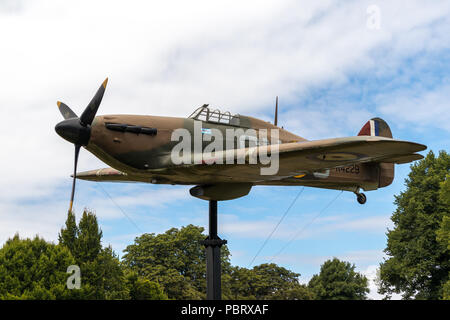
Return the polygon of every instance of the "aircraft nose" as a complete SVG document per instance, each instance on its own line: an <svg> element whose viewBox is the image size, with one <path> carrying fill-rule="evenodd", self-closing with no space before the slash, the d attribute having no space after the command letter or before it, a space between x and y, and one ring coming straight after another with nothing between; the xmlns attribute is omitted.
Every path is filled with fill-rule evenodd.
<svg viewBox="0 0 450 320"><path fill-rule="evenodd" d="M68 119L58 123L55 127L55 130L59 136L68 141L77 145L82 145L86 146L88 144L90 137L90 126L83 126L78 118L74 118L72 119Z"/></svg>

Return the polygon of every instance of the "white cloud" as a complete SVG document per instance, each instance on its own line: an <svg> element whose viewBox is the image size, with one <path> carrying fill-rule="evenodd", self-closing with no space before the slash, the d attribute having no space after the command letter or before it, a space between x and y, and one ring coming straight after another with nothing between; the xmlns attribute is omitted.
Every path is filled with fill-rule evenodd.
<svg viewBox="0 0 450 320"><path fill-rule="evenodd" d="M112 196L105 188L97 192L95 197L83 197L83 200L87 202L86 206L93 208L104 218L115 218L123 216L119 208L127 209L127 211L131 210L140 206L144 206L151 209L160 208L179 201L188 199L189 195L187 188L170 188L166 187L156 189L149 186L147 191L142 191L142 189L133 190L122 192L126 195L116 195ZM101 212L110 212L106 216L102 216ZM97 184L98 189L103 187Z"/></svg>
<svg viewBox="0 0 450 320"><path fill-rule="evenodd" d="M296 214L292 211L289 217L284 221L279 226L270 239L293 242L308 239L315 239L330 235L336 232L384 234L387 228L392 226L390 215L374 216L361 218L343 214L335 215L326 215L318 216L318 212L305 214L298 217L292 217ZM225 214L221 214L221 231L234 237L245 238L256 238L263 239L267 238L279 221L282 216L267 216L258 219L246 220L237 215Z"/></svg>
<svg viewBox="0 0 450 320"><path fill-rule="evenodd" d="M445 130L450 131L450 106L449 102L450 98L450 83L443 83L430 90L422 88L409 88L401 90L397 92L386 94L378 97L379 103L378 109L383 113L398 121L398 127L404 127L412 125L422 127L434 126Z"/></svg>
<svg viewBox="0 0 450 320"><path fill-rule="evenodd" d="M303 265L319 266L327 260L332 259L335 257L342 261L347 261L353 264L360 269L370 266L377 262L382 260L385 256L382 250L359 250L355 251L346 251L342 253L336 253L328 255L316 254L300 254L284 253L277 255L274 261L277 263L290 264L294 263L300 266ZM272 259L274 256L267 256L266 259Z"/></svg>
<svg viewBox="0 0 450 320"><path fill-rule="evenodd" d="M392 223L390 219L390 214L385 216L374 216L365 218L355 219L347 218L349 217L340 216L340 221L335 221L321 227L319 226L314 232L314 234L327 233L337 231L359 232L384 233L388 227L391 227Z"/></svg>
<svg viewBox="0 0 450 320"><path fill-rule="evenodd" d="M247 221L240 220L238 216L225 214L221 214L221 223L219 227L219 232L238 238L256 238L263 239L267 237L272 231L277 222L275 219L268 219L256 221L255 220ZM281 225L276 235L273 239L277 238L277 239L281 238L285 240L288 238L284 236L286 233L282 231L285 230L286 226Z"/></svg>
<svg viewBox="0 0 450 320"><path fill-rule="evenodd" d="M67 201L52 201L50 206L48 202L38 203L34 202L30 203L23 202L18 205L15 203L0 203L0 243L4 243L9 238L13 237L15 233L19 234L21 238L32 238L37 235L49 241L56 242L58 234L66 219Z"/></svg>

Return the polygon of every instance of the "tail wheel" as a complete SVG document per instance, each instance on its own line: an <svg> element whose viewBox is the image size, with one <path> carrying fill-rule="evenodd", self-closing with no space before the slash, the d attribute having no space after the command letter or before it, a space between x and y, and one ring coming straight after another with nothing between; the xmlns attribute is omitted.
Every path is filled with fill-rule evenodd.
<svg viewBox="0 0 450 320"><path fill-rule="evenodd" d="M357 199L358 203L363 204L365 204L367 200L366 195L363 193L358 193L357 195Z"/></svg>

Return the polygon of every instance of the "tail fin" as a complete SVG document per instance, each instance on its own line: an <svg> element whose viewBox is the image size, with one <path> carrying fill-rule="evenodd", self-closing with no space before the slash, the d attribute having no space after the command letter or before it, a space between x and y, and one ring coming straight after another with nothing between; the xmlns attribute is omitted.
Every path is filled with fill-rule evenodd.
<svg viewBox="0 0 450 320"><path fill-rule="evenodd" d="M383 119L379 118L373 118L364 125L358 134L358 136L380 136L382 137L393 138L392 133L387 123ZM379 188L384 187L389 185L393 182L394 176L394 163L378 163L379 171L379 181L378 186Z"/></svg>
<svg viewBox="0 0 450 320"><path fill-rule="evenodd" d="M392 138L392 133L388 125L383 119L379 118L372 118L371 120L367 121L358 134L358 136L379 136L383 137Z"/></svg>

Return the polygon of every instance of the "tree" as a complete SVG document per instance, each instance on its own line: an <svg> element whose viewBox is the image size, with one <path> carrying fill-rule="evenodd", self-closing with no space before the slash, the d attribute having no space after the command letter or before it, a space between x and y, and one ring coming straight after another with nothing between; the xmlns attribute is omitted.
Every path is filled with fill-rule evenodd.
<svg viewBox="0 0 450 320"><path fill-rule="evenodd" d="M80 266L81 274L81 284L83 291L79 298L84 299L124 299L128 298L128 289L125 282L125 277L118 258L111 247L102 248L101 242L102 232L99 227L97 219L94 213L85 209L78 225L76 225L75 214L69 211L65 226L66 227L61 229L59 236L60 245L68 248L75 259L76 265Z"/></svg>
<svg viewBox="0 0 450 320"><path fill-rule="evenodd" d="M0 299L63 299L76 298L76 293L72 290L67 289L66 283L69 276L66 272L69 266L75 264L75 260L68 249L64 247L49 243L37 236L33 239L20 239L17 233L12 239L8 239L0 250Z"/></svg>
<svg viewBox="0 0 450 320"><path fill-rule="evenodd" d="M96 215L92 212L84 210L83 214L78 226L78 232L76 242L76 247L75 256L77 260L83 262L92 261L96 259L102 250L101 240L102 236L102 232L99 227Z"/></svg>
<svg viewBox="0 0 450 320"><path fill-rule="evenodd" d="M303 284L298 284L294 286L285 290L279 291L273 295L270 299L277 300L315 300L316 298L314 292L305 285Z"/></svg>
<svg viewBox="0 0 450 320"><path fill-rule="evenodd" d="M450 250L450 215L449 210L443 212L443 217L439 228L436 233L437 237L437 241L443 246ZM445 206L450 207L450 173L446 177L445 181L441 182L441 186L439 194L439 199Z"/></svg>
<svg viewBox="0 0 450 320"><path fill-rule="evenodd" d="M404 299L438 299L443 298L443 286L449 280L450 262L450 253L448 245L448 219L450 211L450 206L444 200L448 192L448 182L443 183L450 170L450 156L442 150L437 158L431 150L424 159L411 165L411 170L406 181L406 190L395 196L395 203L397 207L391 218L395 227L387 232L387 246L385 252L389 258L380 264L380 283L379 292L388 296L394 292L403 294Z"/></svg>
<svg viewBox="0 0 450 320"><path fill-rule="evenodd" d="M76 223L75 214L71 211L69 211L68 214L65 225L66 225L66 229L62 228L58 238L59 238L59 243L65 245L71 252L75 253L77 250L76 246L77 244L77 239L79 231Z"/></svg>
<svg viewBox="0 0 450 320"><path fill-rule="evenodd" d="M162 234L157 235L153 234L145 234L136 238L134 244L128 246L124 251L126 253L123 257L123 264L132 271L136 272L139 276L158 283L162 286L169 299L204 299L206 290L206 254L204 246L200 242L207 237L203 234L204 228L189 225L180 229L172 228ZM227 274L230 267L228 247L225 245L221 247L222 267L222 273Z"/></svg>
<svg viewBox="0 0 450 320"><path fill-rule="evenodd" d="M447 248L447 253L450 249L450 215L447 210L444 214L440 227L436 233L437 235L437 240L442 246ZM441 187L439 196L441 201L448 207L450 207L450 173L446 177L445 181L441 182ZM449 276L443 287L443 299L450 300L450 270L449 272Z"/></svg>
<svg viewBox="0 0 450 320"><path fill-rule="evenodd" d="M156 283L144 278L140 277L134 272L129 272L126 278L127 280L127 285L129 288L129 295L131 300L166 300L169 298L164 293L161 287Z"/></svg>
<svg viewBox="0 0 450 320"><path fill-rule="evenodd" d="M368 284L368 280L366 277L355 271L355 266L350 264L349 262L341 261L335 257L333 260L327 260L321 267L319 275L314 275L308 284L308 286L319 300L364 300L369 291Z"/></svg>
<svg viewBox="0 0 450 320"><path fill-rule="evenodd" d="M207 236L203 234L204 228L189 225L180 229L173 228L162 234L145 234L136 238L134 244L127 246L122 262L125 267L142 278L158 283L162 288L169 299L206 299L206 255L205 248L201 243ZM298 280L299 274L273 264L264 264L251 269L232 267L229 261L230 252L225 244L221 249L222 279L222 298L227 299L312 299L314 294L304 285L299 284Z"/></svg>
<svg viewBox="0 0 450 320"><path fill-rule="evenodd" d="M314 295L306 286L299 283L298 278L300 274L290 271L273 263L271 264L262 264L251 269L234 267L232 269L230 280L231 294L230 299L259 299L264 300L271 299L284 300L288 299L297 300L309 300L313 299Z"/></svg>
<svg viewBox="0 0 450 320"><path fill-rule="evenodd" d="M39 238L21 240L18 235L8 240L0 250L0 299L183 299L205 299L206 283L206 256L205 249L201 242L207 237L203 233L203 228L189 225L180 229L173 228L160 235L146 234L136 238L134 243L126 248L122 263L110 246L103 248L101 244L102 232L99 227L95 213L85 210L77 226L74 212L69 212L66 222L59 235L59 244L48 243ZM226 245L221 249L222 279L222 291L224 299L314 299L314 294L307 287L298 282L299 274L273 264L262 264L251 269L232 267L229 261L230 254ZM81 289L68 289L68 266L79 266L81 273Z"/></svg>

